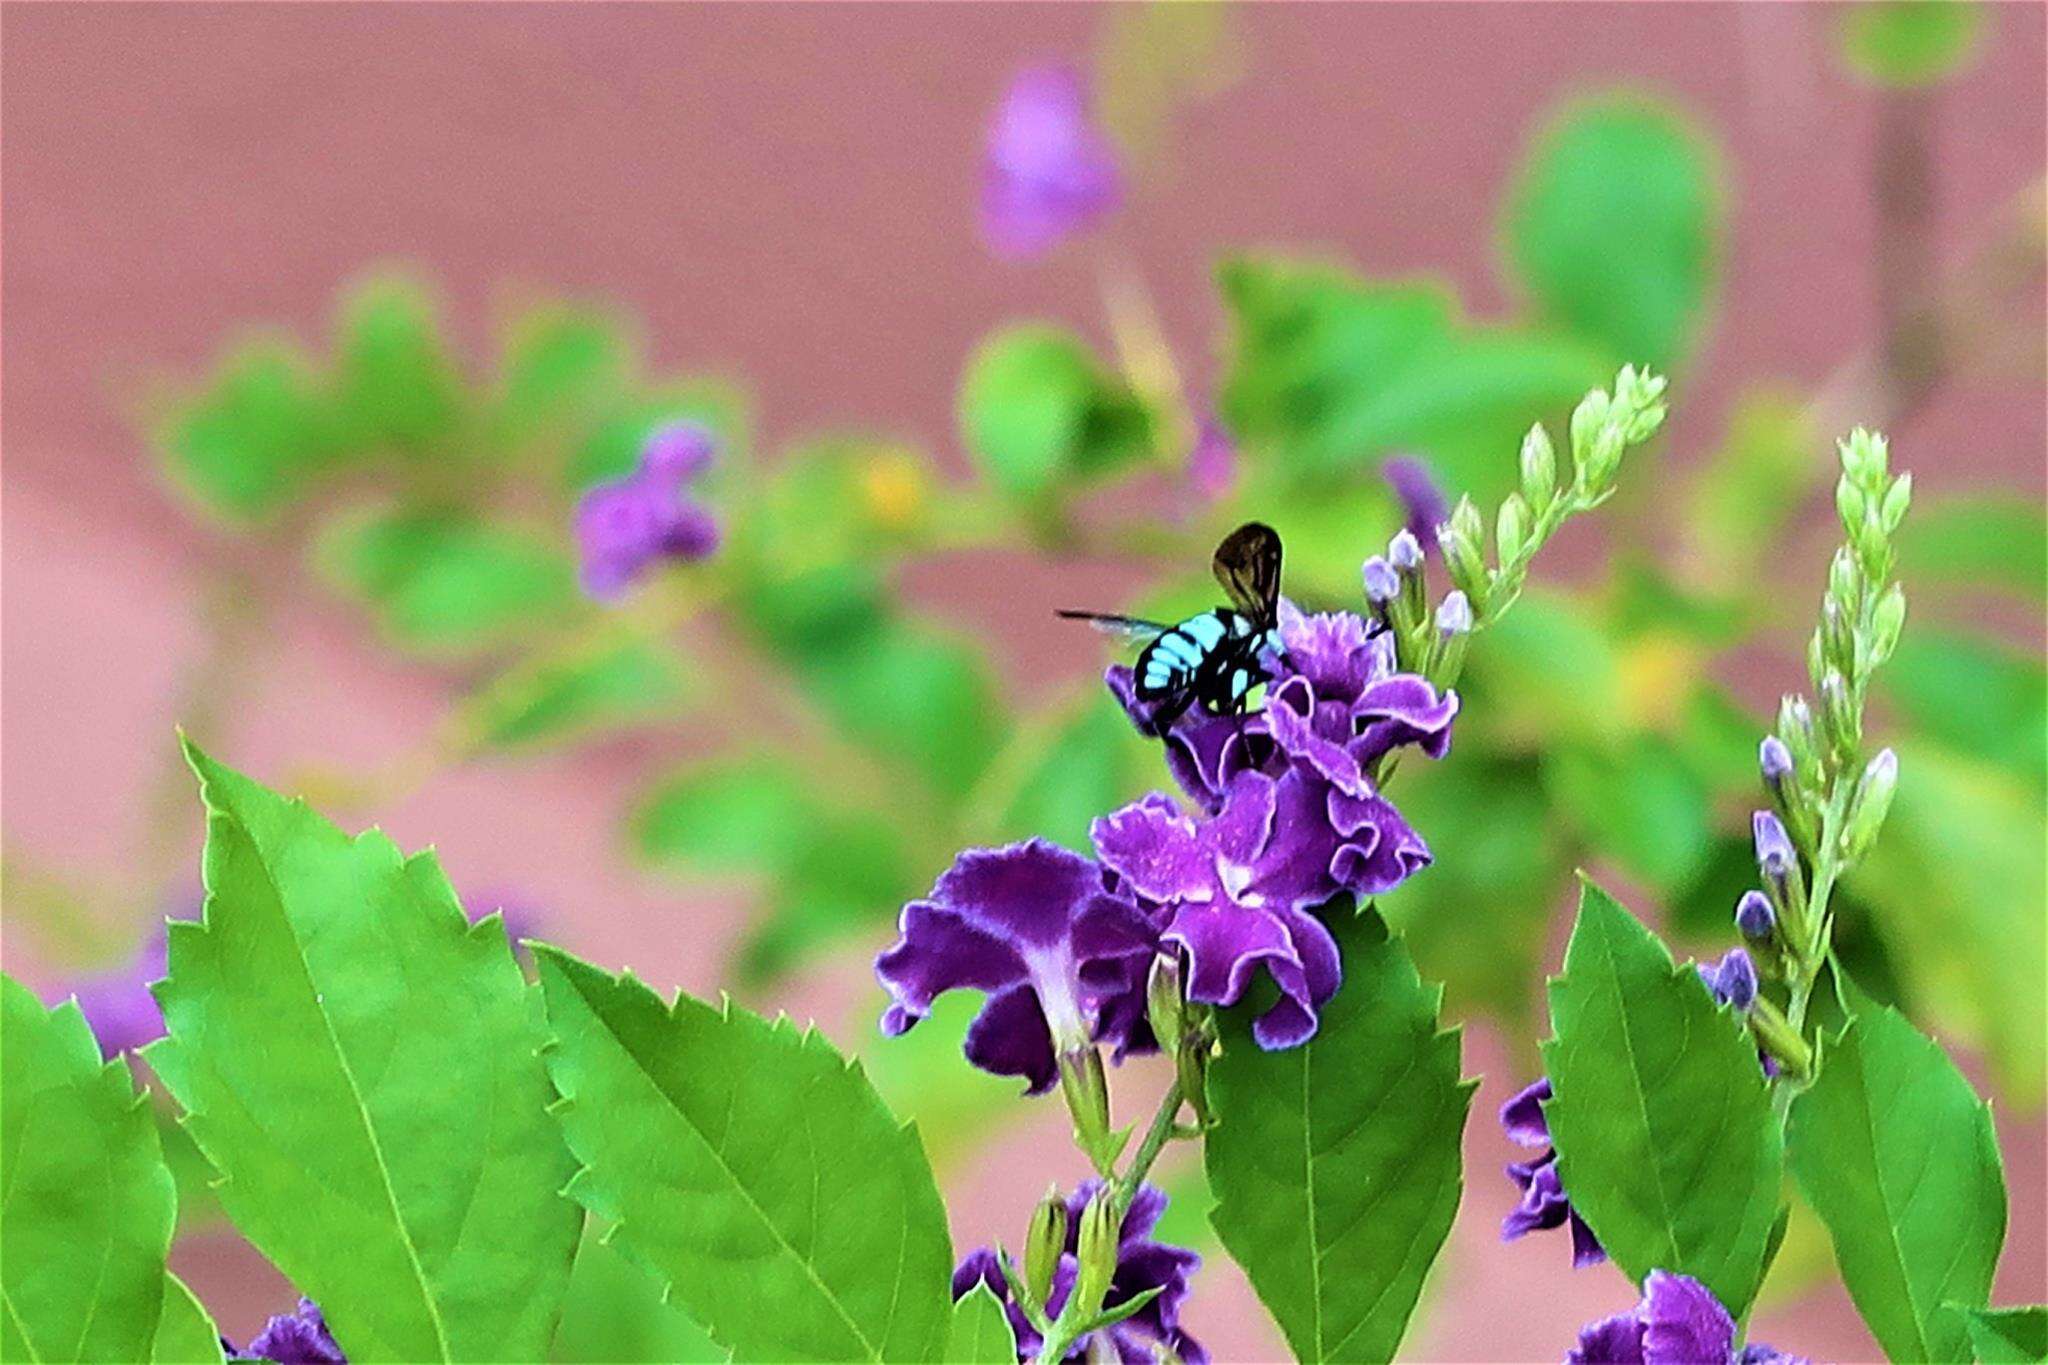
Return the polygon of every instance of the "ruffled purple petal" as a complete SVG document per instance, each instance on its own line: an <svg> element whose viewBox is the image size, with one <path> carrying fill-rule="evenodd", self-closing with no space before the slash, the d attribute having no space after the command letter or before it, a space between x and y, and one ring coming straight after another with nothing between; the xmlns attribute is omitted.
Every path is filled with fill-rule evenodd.
<svg viewBox="0 0 2048 1365"><path fill-rule="evenodd" d="M1186 991L1189 1000L1228 1006L1239 999L1260 962L1281 963L1301 969L1290 936L1276 915L1224 902L1218 905L1184 904L1176 911L1161 938L1186 950L1189 967Z"/></svg>
<svg viewBox="0 0 2048 1365"><path fill-rule="evenodd" d="M931 899L958 911L968 923L995 938L1015 945L1020 950L1055 947L1065 939L1074 915L1103 891L1099 869L1089 860L1045 840L1035 838L1016 845L964 851L935 884Z"/></svg>
<svg viewBox="0 0 2048 1365"><path fill-rule="evenodd" d="M1368 640L1366 622L1357 615L1346 612L1305 614L1283 599L1278 616L1281 639L1291 670L1311 683L1318 696L1356 697L1374 675L1377 660Z"/></svg>
<svg viewBox="0 0 2048 1365"><path fill-rule="evenodd" d="M1593 1323L1581 1330L1577 1346L1566 1356L1567 1365L1646 1365L1643 1349L1643 1325L1633 1309Z"/></svg>
<svg viewBox="0 0 2048 1365"><path fill-rule="evenodd" d="M1124 879L1137 894L1156 901L1209 901L1217 896L1215 861L1202 841L1195 821L1163 795L1155 793L1093 822L1089 835L1103 864Z"/></svg>
<svg viewBox="0 0 2048 1365"><path fill-rule="evenodd" d="M1637 1311L1643 1325L1643 1358L1645 1365L1721 1365L1734 1359L1735 1321L1704 1284L1685 1276L1653 1268L1643 1282L1643 1297Z"/></svg>
<svg viewBox="0 0 2048 1365"><path fill-rule="evenodd" d="M1504 1103L1499 1112L1499 1121L1508 1138L1519 1145L1532 1148L1550 1146L1550 1136L1542 1106L1552 1098L1552 1088L1547 1076L1542 1076Z"/></svg>
<svg viewBox="0 0 2048 1365"><path fill-rule="evenodd" d="M1274 811L1271 836L1253 864L1249 887L1267 908L1291 910L1322 905L1344 888L1332 874L1340 844L1328 816L1329 788L1318 778L1295 767L1288 769L1273 786Z"/></svg>
<svg viewBox="0 0 2048 1365"><path fill-rule="evenodd" d="M1811 1365L1811 1361L1806 1357L1781 1352L1768 1344L1752 1343L1743 1348L1737 1357L1738 1365Z"/></svg>
<svg viewBox="0 0 2048 1365"><path fill-rule="evenodd" d="M928 901L913 901L902 910L899 941L877 957L874 970L893 1000L883 1017L882 1030L889 1036L899 1035L928 1014L935 997L951 989L999 990L1024 980L1027 968L1015 948L967 921L958 910Z"/></svg>
<svg viewBox="0 0 2048 1365"><path fill-rule="evenodd" d="M1503 1220L1502 1241L1513 1241L1530 1232L1563 1226L1571 1214L1570 1204L1561 1187L1553 1155L1547 1154L1535 1162L1511 1163L1505 1168L1508 1178L1521 1189L1521 1199Z"/></svg>
<svg viewBox="0 0 2048 1365"><path fill-rule="evenodd" d="M1607 1253L1590 1227L1574 1208L1570 1213L1567 1222L1572 1250L1572 1262L1574 1269L1581 1269L1607 1261Z"/></svg>
<svg viewBox="0 0 2048 1365"><path fill-rule="evenodd" d="M1358 799L1332 789L1328 798L1329 820L1343 840L1332 857L1331 872L1338 884L1362 898L1387 892L1433 861L1428 847L1393 805L1378 795Z"/></svg>
<svg viewBox="0 0 2048 1365"><path fill-rule="evenodd" d="M963 1050L970 1063L995 1075L1022 1077L1027 1080L1029 1094L1039 1094L1049 1090L1057 1079L1057 1064L1051 1031L1035 991L1029 984L1020 984L991 995L967 1029Z"/></svg>
<svg viewBox="0 0 2048 1365"><path fill-rule="evenodd" d="M1340 979L1336 946L1327 929L1311 915L1297 911L1280 912L1300 964L1281 959L1269 962L1268 967L1281 993L1275 1004L1253 1022L1253 1039L1265 1050L1279 1050L1300 1045L1313 1036L1319 1026L1319 1010L1335 992Z"/></svg>
<svg viewBox="0 0 2048 1365"><path fill-rule="evenodd" d="M1355 797L1362 797L1372 790L1358 760L1344 744L1318 734L1314 714L1297 709L1303 688L1298 687L1276 692L1269 701L1265 714L1267 729L1283 752L1309 766L1339 790Z"/></svg>
<svg viewBox="0 0 2048 1365"><path fill-rule="evenodd" d="M231 1360L270 1360L277 1365L346 1365L346 1357L328 1330L322 1312L312 1300L301 1297L294 1314L273 1316L245 1349L235 1350L223 1337L223 1348Z"/></svg>

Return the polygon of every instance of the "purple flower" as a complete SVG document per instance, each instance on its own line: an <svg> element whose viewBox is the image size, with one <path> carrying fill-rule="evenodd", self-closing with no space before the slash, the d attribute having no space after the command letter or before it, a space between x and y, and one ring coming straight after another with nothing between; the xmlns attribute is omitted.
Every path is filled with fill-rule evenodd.
<svg viewBox="0 0 2048 1365"><path fill-rule="evenodd" d="M1384 556L1375 555L1364 561L1361 567L1361 575L1364 595L1368 603L1376 607L1385 605L1398 595L1400 590L1400 577Z"/></svg>
<svg viewBox="0 0 2048 1365"><path fill-rule="evenodd" d="M1149 1365L1161 1358L1157 1348L1163 1346L1188 1365L1207 1365L1208 1352L1179 1326L1179 1315L1189 1290L1188 1281L1202 1261L1193 1251L1153 1241L1148 1237L1165 1209L1166 1196L1154 1186L1142 1185L1136 1193L1119 1229L1118 1262L1102 1307L1113 1308L1157 1287L1161 1292L1134 1315L1106 1329L1110 1347L1124 1365ZM1020 1361L1034 1358L1044 1343L1012 1298L995 1251L985 1247L969 1252L953 1273L954 1299L963 1297L978 1284L986 1284L1003 1304L1014 1334ZM1090 1179L1067 1199L1068 1218L1065 1250L1058 1260L1045 1309L1056 1318L1078 1277L1077 1245L1083 1211L1101 1183ZM1092 1333L1076 1342L1067 1360L1091 1358Z"/></svg>
<svg viewBox="0 0 2048 1365"><path fill-rule="evenodd" d="M1121 175L1110 143L1089 121L1083 78L1072 67L1056 65L1026 69L1015 78L997 111L987 142L982 191L982 225L987 240L998 254L1019 258L1037 255L1115 210L1121 195Z"/></svg>
<svg viewBox="0 0 2048 1365"><path fill-rule="evenodd" d="M1696 964L1696 970L1718 1003L1732 1006L1739 1011L1746 1011L1753 1006L1760 985L1754 960L1744 948L1736 947L1730 949L1714 967L1710 968L1704 964Z"/></svg>
<svg viewBox="0 0 2048 1365"><path fill-rule="evenodd" d="M1797 864L1797 856L1787 831L1777 815L1771 811L1759 810L1753 813L1753 833L1755 853L1759 866L1768 878L1782 883Z"/></svg>
<svg viewBox="0 0 2048 1365"><path fill-rule="evenodd" d="M1254 1023L1253 1034L1263 1048L1297 1046L1316 1032L1319 1008L1335 991L1341 978L1338 950L1329 932L1306 908L1327 901L1341 889L1332 869L1343 851L1327 808L1324 787L1298 772L1288 771L1278 779L1249 770L1236 775L1220 813L1198 821L1158 792L1094 822L1090 835L1104 864L1137 896L1160 907L1161 940L1186 955L1188 999L1220 1005L1235 1004L1262 965L1280 989L1280 999Z"/></svg>
<svg viewBox="0 0 2048 1365"><path fill-rule="evenodd" d="M1775 793L1781 793L1784 781L1793 771L1794 763L1788 746L1776 735L1765 735L1759 746L1759 767L1764 782Z"/></svg>
<svg viewBox="0 0 2048 1365"><path fill-rule="evenodd" d="M136 1050L165 1034L162 1012L148 987L167 976L167 942L165 930L160 924L131 959L113 970L79 979L62 988L55 998L73 997L106 1058L110 1059L126 1051Z"/></svg>
<svg viewBox="0 0 2048 1365"><path fill-rule="evenodd" d="M960 987L987 992L986 1002L966 1033L965 1052L970 1061L988 1072L1027 1078L1031 1094L1046 1091L1057 1077L1057 1054L1078 1051L1093 1041L1111 1042L1118 1056L1152 1046L1145 1018L1145 979L1159 936L1127 893L1111 886L1098 864L1040 838L999 848L967 850L938 879L929 897L903 907L899 940L876 958L875 971L893 1000L881 1019L884 1034L898 1036L926 1016L936 996Z"/></svg>
<svg viewBox="0 0 2048 1365"><path fill-rule="evenodd" d="M1750 889L1739 898L1734 914L1734 919L1739 931L1745 938L1758 942L1768 941L1775 933L1777 922L1776 914L1768 898L1760 890Z"/></svg>
<svg viewBox="0 0 2048 1365"><path fill-rule="evenodd" d="M1188 472L1191 485L1199 497L1206 502L1216 501L1228 493L1236 477L1237 452L1228 434L1217 421L1211 419L1201 422L1196 443L1189 457Z"/></svg>
<svg viewBox="0 0 2048 1365"><path fill-rule="evenodd" d="M1754 1342L1737 1351L1735 1321L1707 1287L1689 1277L1654 1268L1644 1280L1642 1300L1631 1310L1591 1324L1581 1331L1578 1345L1567 1355L1567 1365L1809 1365L1805 1360Z"/></svg>
<svg viewBox="0 0 2048 1365"><path fill-rule="evenodd" d="M1474 618L1467 595L1462 590L1453 590L1444 597L1436 613L1436 622L1439 630L1445 637L1469 633L1474 628Z"/></svg>
<svg viewBox="0 0 2048 1365"><path fill-rule="evenodd" d="M1426 465L1414 457L1396 456L1383 461L1381 472L1406 509L1405 527L1423 550L1435 550L1437 543L1437 527L1449 519L1450 511L1443 492Z"/></svg>
<svg viewBox="0 0 2048 1365"><path fill-rule="evenodd" d="M238 1349L224 1336L221 1340L222 1348L229 1360L269 1360L281 1365L345 1365L346 1357L328 1330L320 1309L311 1299L302 1297L294 1314L272 1316L262 1331L243 1349Z"/></svg>
<svg viewBox="0 0 2048 1365"><path fill-rule="evenodd" d="M1522 1147L1546 1149L1536 1160L1508 1164L1506 1174L1521 1191L1521 1201L1503 1221L1502 1240L1511 1242L1530 1232L1569 1224L1574 1268L1605 1261L1606 1254L1592 1231L1572 1207L1560 1181L1543 1106L1552 1096L1550 1083L1545 1076L1512 1097L1500 1110L1500 1122L1508 1137Z"/></svg>
<svg viewBox="0 0 2048 1365"><path fill-rule="evenodd" d="M703 559L715 551L719 541L718 526L709 509L686 493L681 486L699 476L712 460L715 438L701 426L677 422L654 432L643 445L635 470L624 478L591 487L577 504L574 527L585 591L598 600L616 599L653 565L664 558Z"/></svg>

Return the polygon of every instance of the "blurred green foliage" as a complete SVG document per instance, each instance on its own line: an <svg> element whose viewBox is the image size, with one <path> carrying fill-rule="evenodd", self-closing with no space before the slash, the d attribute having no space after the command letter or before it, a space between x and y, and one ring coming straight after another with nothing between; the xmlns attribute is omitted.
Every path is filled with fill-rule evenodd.
<svg viewBox="0 0 2048 1365"><path fill-rule="evenodd" d="M1979 6L1966 0L1869 0L1840 9L1838 16L1841 53L1849 68L1879 86L1911 88L1928 85L1958 73L1974 54L1985 18Z"/></svg>

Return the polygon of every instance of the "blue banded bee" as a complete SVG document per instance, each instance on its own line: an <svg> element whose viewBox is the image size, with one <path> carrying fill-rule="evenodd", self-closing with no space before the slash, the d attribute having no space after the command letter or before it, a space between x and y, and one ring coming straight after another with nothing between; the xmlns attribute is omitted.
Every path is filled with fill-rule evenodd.
<svg viewBox="0 0 2048 1365"><path fill-rule="evenodd" d="M1061 617L1088 621L1099 628L1148 640L1133 665L1137 699L1154 704L1153 727L1160 734L1197 702L1208 715L1243 715L1252 688L1271 680L1263 655L1284 653L1276 629L1282 549L1278 533L1256 521L1241 526L1220 542L1212 568L1233 605L1211 609L1172 625L1127 616L1072 610L1057 611Z"/></svg>

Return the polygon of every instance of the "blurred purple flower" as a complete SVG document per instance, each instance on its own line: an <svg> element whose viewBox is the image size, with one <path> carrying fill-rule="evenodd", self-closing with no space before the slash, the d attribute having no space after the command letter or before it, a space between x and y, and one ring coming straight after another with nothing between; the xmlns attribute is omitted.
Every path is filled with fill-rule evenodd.
<svg viewBox="0 0 2048 1365"><path fill-rule="evenodd" d="M996 113L987 141L982 188L982 223L985 236L997 254L1020 258L1038 255L1114 210L1121 198L1121 177L1112 146L1088 118L1086 89L1079 72L1062 64L1025 69L1014 79Z"/></svg>
<svg viewBox="0 0 2048 1365"><path fill-rule="evenodd" d="M1381 472L1405 509L1405 527L1414 537L1423 551L1434 551L1437 546L1437 528L1449 519L1450 511L1445 495L1428 468L1421 460L1410 456L1395 456L1383 462Z"/></svg>
<svg viewBox="0 0 2048 1365"><path fill-rule="evenodd" d="M1582 1329L1577 1346L1567 1356L1567 1365L1809 1365L1803 1358L1791 1356L1757 1342L1736 1350L1736 1323L1710 1290L1692 1278L1654 1268L1644 1280L1642 1300L1631 1310L1596 1322Z"/></svg>
<svg viewBox="0 0 2048 1365"><path fill-rule="evenodd" d="M1150 1365L1162 1358L1160 1346L1188 1365L1206 1365L1209 1353L1180 1327L1179 1315L1189 1291L1188 1281L1202 1262L1196 1252L1149 1240L1167 1202L1163 1192L1148 1184L1138 1189L1119 1229L1118 1263L1102 1306L1108 1310L1157 1287L1161 1292L1134 1315L1106 1329L1109 1347L1124 1365ZM1044 1342L1015 1303L995 1252L986 1246L967 1253L953 1273L953 1294L956 1300L985 1283L1003 1305L1015 1337L1020 1361L1035 1357ZM1056 1318L1078 1278L1077 1245L1082 1213L1101 1184L1092 1178L1069 1195L1066 1246L1058 1261L1045 1309ZM1093 1334L1079 1339L1066 1358L1072 1360L1092 1358Z"/></svg>
<svg viewBox="0 0 2048 1365"><path fill-rule="evenodd" d="M1277 780L1257 771L1237 774L1220 813L1198 822L1158 792L1094 822L1090 833L1101 859L1136 895L1163 908L1161 940L1186 954L1188 999L1221 1005L1235 1004L1262 964L1280 989L1280 999L1253 1024L1254 1038L1268 1050L1295 1046L1315 1034L1320 1009L1342 980L1337 947L1329 932L1306 908L1327 901L1340 889L1331 869L1340 847L1319 783L1291 769Z"/></svg>
<svg viewBox="0 0 2048 1365"><path fill-rule="evenodd" d="M73 997L99 1045L103 1057L110 1059L124 1052L135 1050L165 1035L162 1013L149 987L167 975L167 936L161 923L131 959L115 969L75 980L57 991L50 1003Z"/></svg>
<svg viewBox="0 0 2048 1365"><path fill-rule="evenodd" d="M1207 503L1225 497L1235 481L1237 470L1237 451L1228 434L1217 420L1209 419L1201 422L1196 443L1189 457L1188 473L1191 485L1198 496Z"/></svg>
<svg viewBox="0 0 2048 1365"><path fill-rule="evenodd" d="M474 924L494 913L500 914L503 930L516 949L524 939L534 937L542 927L546 917L536 904L517 893L503 894L494 891L481 895L472 895L464 900L463 907L466 917Z"/></svg>
<svg viewBox="0 0 2048 1365"><path fill-rule="evenodd" d="M1152 1045L1145 1017L1145 979L1159 936L1128 895L1110 886L1098 864L1040 838L999 848L967 850L938 878L929 898L910 902L902 911L899 940L876 958L875 972L893 999L880 1022L885 1035L898 1036L926 1016L936 996L959 987L987 992L987 1000L967 1032L964 1049L970 1062L994 1074L1025 1077L1033 1094L1049 1089L1057 1075L1057 1057L1101 1040L1113 1044L1117 1056Z"/></svg>
<svg viewBox="0 0 2048 1365"><path fill-rule="evenodd" d="M230 1360L268 1360L280 1365L345 1365L346 1357L328 1330L321 1309L310 1299L302 1297L294 1314L272 1316L263 1330L250 1340L246 1348L238 1349L225 1337L221 1338L222 1349Z"/></svg>
<svg viewBox="0 0 2048 1365"><path fill-rule="evenodd" d="M675 423L655 431L643 445L635 470L623 478L595 486L584 494L576 509L574 526L585 592L599 600L615 600L655 563L665 558L692 560L708 557L719 545L719 528L709 509L685 492L682 485L696 478L711 463L716 440L706 428L690 423Z"/></svg>
<svg viewBox="0 0 2048 1365"><path fill-rule="evenodd" d="M1546 1149L1534 1161L1510 1163L1505 1172L1521 1192L1520 1202L1507 1216L1502 1225L1502 1241L1513 1241L1532 1231L1569 1225L1575 1269L1606 1260L1605 1252L1593 1232L1573 1208L1560 1182L1543 1106L1551 1097L1551 1084L1545 1076L1512 1097L1500 1110L1500 1122L1510 1140L1524 1147Z"/></svg>

